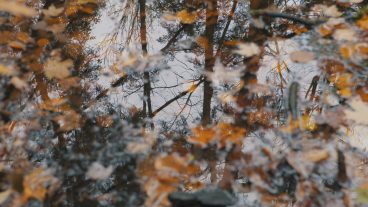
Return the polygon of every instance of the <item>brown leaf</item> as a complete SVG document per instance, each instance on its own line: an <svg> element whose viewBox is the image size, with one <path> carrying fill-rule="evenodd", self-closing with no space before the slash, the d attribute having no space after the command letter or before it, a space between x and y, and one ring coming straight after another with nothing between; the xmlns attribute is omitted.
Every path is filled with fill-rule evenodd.
<svg viewBox="0 0 368 207"><path fill-rule="evenodd" d="M315 57L314 53L305 51L295 51L290 54L290 59L295 62L302 63L307 63L313 60Z"/></svg>
<svg viewBox="0 0 368 207"><path fill-rule="evenodd" d="M63 79L69 76L70 74L69 67L70 69L73 65L73 61L69 59L62 61L60 57L56 56L57 57L52 57L47 60L44 67L44 72L47 78L51 79L55 78L58 79Z"/></svg>
<svg viewBox="0 0 368 207"><path fill-rule="evenodd" d="M2 0L4 1L0 1L0 11L5 11L10 13L14 15L17 15L29 17L35 17L37 14L37 12L32 8L26 6L18 2L14 1L10 1Z"/></svg>
<svg viewBox="0 0 368 207"><path fill-rule="evenodd" d="M55 117L54 120L58 122L60 126L60 131L66 132L79 128L81 125L82 120L80 114L72 110L64 112L64 115L60 115Z"/></svg>
<svg viewBox="0 0 368 207"><path fill-rule="evenodd" d="M326 150L322 149L320 150L314 149L309 151L304 154L305 158L310 161L316 163L323 161L329 158L329 152Z"/></svg>

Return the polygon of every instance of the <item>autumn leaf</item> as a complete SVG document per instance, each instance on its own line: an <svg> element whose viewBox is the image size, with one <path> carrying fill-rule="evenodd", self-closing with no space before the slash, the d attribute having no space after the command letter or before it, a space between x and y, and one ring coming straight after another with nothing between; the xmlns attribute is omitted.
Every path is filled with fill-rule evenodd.
<svg viewBox="0 0 368 207"><path fill-rule="evenodd" d="M28 83L25 81L16 76L12 77L10 82L18 89L21 90L23 90L29 87Z"/></svg>
<svg viewBox="0 0 368 207"><path fill-rule="evenodd" d="M81 5L90 3L93 4L98 4L98 0L72 0L72 3L75 3Z"/></svg>
<svg viewBox="0 0 368 207"><path fill-rule="evenodd" d="M347 119L351 120L358 124L367 125L368 125L368 121L367 117L368 111L368 105L359 98L354 98L351 102L350 104L352 108L353 109L345 109L345 112L344 110Z"/></svg>
<svg viewBox="0 0 368 207"><path fill-rule="evenodd" d="M190 24L194 23L197 19L198 18L198 14L195 12L189 12L185 9L180 11L176 14L176 16L180 21L182 23L186 24Z"/></svg>
<svg viewBox="0 0 368 207"><path fill-rule="evenodd" d="M357 26L364 30L368 30L368 15L366 15L364 16L356 22Z"/></svg>
<svg viewBox="0 0 368 207"><path fill-rule="evenodd" d="M212 143L216 143L217 144L219 148L221 148L225 147L228 143L237 144L241 144L241 142L246 132L244 128L232 126L231 124L220 122L217 126L212 128L208 127L207 128L200 126L198 126L192 129L192 136L188 138L188 141L198 145L202 147L205 147Z"/></svg>
<svg viewBox="0 0 368 207"><path fill-rule="evenodd" d="M356 41L357 39L357 34L355 30L348 28L344 29L339 29L335 30L334 34L333 35L334 39L338 40L339 41Z"/></svg>
<svg viewBox="0 0 368 207"><path fill-rule="evenodd" d="M96 119L96 121L99 126L107 128L112 126L112 125L114 121L112 117L107 115L103 115L105 116L98 116Z"/></svg>
<svg viewBox="0 0 368 207"><path fill-rule="evenodd" d="M327 150L321 149L322 150L313 149L315 150L310 150L305 153L304 154L304 155L307 160L315 163L323 161L329 158L329 152Z"/></svg>
<svg viewBox="0 0 368 207"><path fill-rule="evenodd" d="M56 17L60 15L64 10L64 7L56 8L54 4L52 4L52 5L48 7L48 9L43 10L43 13L47 16L52 17Z"/></svg>
<svg viewBox="0 0 368 207"><path fill-rule="evenodd" d="M302 63L307 63L313 60L315 57L314 53L305 51L295 51L290 54L290 59L295 62Z"/></svg>
<svg viewBox="0 0 368 207"><path fill-rule="evenodd" d="M113 166L104 167L103 165L98 162L93 162L89 168L86 174L87 177L92 179L95 180L102 180L106 179L110 176L114 169Z"/></svg>
<svg viewBox="0 0 368 207"><path fill-rule="evenodd" d="M57 184L58 180L54 177L51 175L49 171L42 168L36 168L29 174L24 177L23 184L24 191L22 200L25 202L30 198L34 198L40 201L44 200L48 192L48 187Z"/></svg>
<svg viewBox="0 0 368 207"><path fill-rule="evenodd" d="M202 36L198 36L196 39L196 43L202 48L204 49L208 49L209 45L208 39L206 37Z"/></svg>
<svg viewBox="0 0 368 207"><path fill-rule="evenodd" d="M14 70L9 67L2 64L0 64L0 75L4 75L9 76L15 75L16 73Z"/></svg>
<svg viewBox="0 0 368 207"><path fill-rule="evenodd" d="M3 11L8 12L14 15L18 15L28 17L35 17L37 14L37 12L33 9L29 7L25 6L25 5L15 1L11 1L3 0L1 1L0 2L0 11Z"/></svg>
<svg viewBox="0 0 368 207"><path fill-rule="evenodd" d="M357 197L357 201L360 203L364 204L368 204L368 183L364 183L360 185L359 188L356 189Z"/></svg>
<svg viewBox="0 0 368 207"><path fill-rule="evenodd" d="M58 79L63 79L69 76L70 74L69 67L70 69L73 65L73 61L69 59L62 61L60 57L56 56L57 57L52 57L47 60L44 67L44 72L47 78L51 79L55 78Z"/></svg>
<svg viewBox="0 0 368 207"><path fill-rule="evenodd" d="M12 189L7 189L9 190L6 190L2 192L0 192L0 205L1 205L8 199L12 192Z"/></svg>
<svg viewBox="0 0 368 207"><path fill-rule="evenodd" d="M341 16L342 14L338 9L336 6L337 5L327 6L322 4L318 4L314 6L313 6L312 10L314 10L314 11L322 14L329 17L336 17L334 18Z"/></svg>
<svg viewBox="0 0 368 207"><path fill-rule="evenodd" d="M76 129L80 127L82 122L81 115L76 112L72 110L71 110L64 112L64 114L63 115L59 115L54 118L54 120L58 122L60 126L60 131L67 132Z"/></svg>
<svg viewBox="0 0 368 207"><path fill-rule="evenodd" d="M238 44L238 50L235 50L234 53L237 54L242 55L246 57L250 57L256 55L258 55L261 51L258 46L254 43L242 43Z"/></svg>

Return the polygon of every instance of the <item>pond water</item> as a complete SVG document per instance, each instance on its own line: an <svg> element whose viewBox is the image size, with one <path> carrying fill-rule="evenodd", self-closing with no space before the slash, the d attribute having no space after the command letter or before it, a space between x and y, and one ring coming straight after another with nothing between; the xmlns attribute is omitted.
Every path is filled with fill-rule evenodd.
<svg viewBox="0 0 368 207"><path fill-rule="evenodd" d="M208 206L230 202L233 196L236 206L362 206L367 204L367 172L366 164L368 96L367 71L368 60L367 27L368 18L367 1L361 0L314 1L264 0L59 0L24 0L14 1L2 0L0 4L0 139L0 206ZM172 195L178 195L179 201L172 202ZM171 194L180 191L195 194ZM221 194L223 198L210 199Z"/></svg>

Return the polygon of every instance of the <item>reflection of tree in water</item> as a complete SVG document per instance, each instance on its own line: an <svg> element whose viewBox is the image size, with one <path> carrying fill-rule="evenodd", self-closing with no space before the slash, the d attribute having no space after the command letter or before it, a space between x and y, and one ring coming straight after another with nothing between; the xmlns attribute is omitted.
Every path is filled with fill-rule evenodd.
<svg viewBox="0 0 368 207"><path fill-rule="evenodd" d="M2 23L0 35L10 40L0 42L2 52L0 69L1 77L1 120L0 171L2 175L0 204L8 206L36 205L67 206L163 206L169 205L168 195L176 191L193 191L211 186L216 186L235 195L251 192L258 198L250 206L261 206L292 202L299 206L325 206L332 203L353 203L352 193L362 179L350 164L365 157L365 153L339 141L352 136L338 128L351 128L344 117L335 114L346 114L346 118L357 117L348 107L364 110L366 98L366 44L360 34L366 32L364 2L351 7L341 2L335 7L333 1L286 1L252 0L248 2L233 0L178 1L174 0L147 0L101 2L93 0L35 1L27 7L18 2L11 8L0 4ZM103 42L104 46L100 52L86 46L91 37L91 27L99 20L99 12L111 9L118 17L116 26ZM324 42L332 41L336 45L328 47L335 53L325 53L314 42L310 53L299 47L297 53L287 54L292 61L285 59L284 43L297 36L301 42L306 41L313 35L323 47ZM299 80L296 71L313 61L317 62L318 70ZM201 197L206 190L192 195L190 202L200 206L210 201ZM360 201L364 202L366 189L363 185L358 192ZM273 81L262 81L269 78L262 71L271 68ZM108 67L108 74L116 74L103 80L102 67ZM130 99L133 104L113 103L114 93L118 101ZM311 9L317 4L324 10L325 16ZM333 96L338 104L324 100ZM341 12L351 15L339 19ZM135 44L135 51L129 44ZM186 194L179 194L179 200Z"/></svg>

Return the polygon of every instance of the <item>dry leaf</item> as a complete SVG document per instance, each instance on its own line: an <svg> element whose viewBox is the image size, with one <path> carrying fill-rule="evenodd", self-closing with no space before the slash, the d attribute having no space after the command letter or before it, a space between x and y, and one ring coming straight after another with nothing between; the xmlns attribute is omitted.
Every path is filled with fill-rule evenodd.
<svg viewBox="0 0 368 207"><path fill-rule="evenodd" d="M106 168L101 164L98 162L94 162L88 169L87 173L86 174L87 177L92 179L95 180L102 180L106 179L111 175L114 170L113 166L109 166Z"/></svg>
<svg viewBox="0 0 368 207"><path fill-rule="evenodd" d="M0 205L2 205L8 198L12 192L12 189L9 189L0 193Z"/></svg>
<svg viewBox="0 0 368 207"><path fill-rule="evenodd" d="M198 14L195 12L189 12L185 9L180 11L176 14L176 16L180 21L182 23L186 24L190 24L194 23L197 19L198 18Z"/></svg>
<svg viewBox="0 0 368 207"><path fill-rule="evenodd" d="M57 57L52 57L47 60L44 67L44 72L47 78L52 79L54 78L59 79L63 79L69 76L70 74L69 67L70 69L73 65L73 61L69 59L63 61L62 62L60 57L56 56Z"/></svg>
<svg viewBox="0 0 368 207"><path fill-rule="evenodd" d="M64 10L64 7L56 8L54 4L52 4L47 10L43 10L43 12L46 16L55 17L59 16Z"/></svg>
<svg viewBox="0 0 368 207"><path fill-rule="evenodd" d="M66 132L79 128L82 122L80 114L72 110L71 110L64 112L64 115L59 115L54 118L55 122L56 120L60 126L60 131Z"/></svg>
<svg viewBox="0 0 368 207"><path fill-rule="evenodd" d="M366 15L364 16L356 22L357 26L364 30L368 30L368 15Z"/></svg>
<svg viewBox="0 0 368 207"><path fill-rule="evenodd" d="M357 39L357 35L355 31L356 30L350 29L338 29L334 32L333 36L335 40L344 41L356 41Z"/></svg>
<svg viewBox="0 0 368 207"><path fill-rule="evenodd" d="M141 153L143 154L149 152L149 149L152 147L147 143L143 143L133 142L129 142L127 146L127 151L128 149L129 153L136 154L141 154Z"/></svg>
<svg viewBox="0 0 368 207"><path fill-rule="evenodd" d="M241 43L237 45L239 49L234 51L234 53L245 56L246 57L250 57L256 55L258 55L260 52L259 46L254 43Z"/></svg>
<svg viewBox="0 0 368 207"><path fill-rule="evenodd" d="M112 117L108 115L104 115L106 116L98 116L96 119L96 121L99 126L107 128L112 126L112 125L114 121Z"/></svg>
<svg viewBox="0 0 368 207"><path fill-rule="evenodd" d="M37 14L37 12L32 8L25 6L25 5L15 1L7 1L4 0L0 1L0 11L5 11L10 13L14 15L17 15L29 17L35 17Z"/></svg>
<svg viewBox="0 0 368 207"><path fill-rule="evenodd" d="M337 0L337 2L342 3L360 3L364 1L362 0Z"/></svg>
<svg viewBox="0 0 368 207"><path fill-rule="evenodd" d="M16 74L16 72L12 69L7 66L0 64L0 75L2 75L11 76Z"/></svg>
<svg viewBox="0 0 368 207"><path fill-rule="evenodd" d="M351 101L350 106L352 107L352 111L351 109L345 109L345 114L347 118L353 121L358 124L367 125L368 125L368 120L367 116L368 114L368 104L364 102L359 98L355 98Z"/></svg>
<svg viewBox="0 0 368 207"><path fill-rule="evenodd" d="M66 78L66 79L59 80L60 85L64 90L68 90L74 87L75 88L79 87L80 85L81 78L80 80L80 78L75 76L75 77Z"/></svg>
<svg viewBox="0 0 368 207"><path fill-rule="evenodd" d="M23 80L16 76L15 76L11 78L11 82L14 86L16 88L20 90L22 90L28 88L29 86L27 82Z"/></svg>
<svg viewBox="0 0 368 207"><path fill-rule="evenodd" d="M324 11L324 12L327 16L334 17L338 17L342 15L341 11L340 13L337 7L335 6L337 5L333 5L329 7L327 7Z"/></svg>
<svg viewBox="0 0 368 207"><path fill-rule="evenodd" d="M23 200L25 203L28 199L33 198L38 199L36 200L42 201L45 199L46 195L48 192L48 187L54 185L59 181L49 173L51 172L46 170L42 168L37 168L34 170L29 174L24 177L23 184L24 191L23 194Z"/></svg>
<svg viewBox="0 0 368 207"><path fill-rule="evenodd" d="M317 163L325 160L329 158L329 152L327 150L323 150L324 149L320 150L311 150L305 153L304 155L306 159L312 162Z"/></svg>
<svg viewBox="0 0 368 207"><path fill-rule="evenodd" d="M295 62L302 63L306 63L313 60L315 57L314 53L305 51L295 51L290 54L290 59Z"/></svg>

